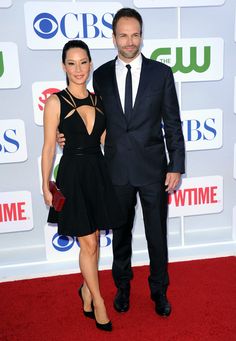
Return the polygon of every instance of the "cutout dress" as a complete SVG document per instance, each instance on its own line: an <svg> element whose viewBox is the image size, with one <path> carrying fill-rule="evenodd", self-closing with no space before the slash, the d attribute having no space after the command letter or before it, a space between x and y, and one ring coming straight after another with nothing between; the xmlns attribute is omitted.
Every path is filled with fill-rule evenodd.
<svg viewBox="0 0 236 341"><path fill-rule="evenodd" d="M48 218L48 223L58 223L58 233L61 235L76 236L83 236L91 234L97 230L112 229L117 228L124 223L118 201L108 173L104 156L101 150L100 141L101 136L105 129L106 121L101 100L95 95L89 92L87 97L83 99L76 98L70 93L68 88L56 93L60 101L61 109L59 127L59 131L65 135L66 143L63 149L63 153L59 164L56 182L58 187L66 198L65 204L61 212L56 212L53 207L50 207ZM86 125L80 113L80 107L85 106L93 107L95 115L93 128L90 134L88 131Z"/></svg>

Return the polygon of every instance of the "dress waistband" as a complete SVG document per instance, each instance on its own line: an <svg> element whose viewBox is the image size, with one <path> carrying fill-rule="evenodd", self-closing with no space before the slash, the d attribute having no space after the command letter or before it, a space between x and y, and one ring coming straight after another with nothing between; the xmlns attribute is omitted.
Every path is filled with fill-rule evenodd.
<svg viewBox="0 0 236 341"><path fill-rule="evenodd" d="M63 150L63 155L70 155L79 156L88 155L97 154L101 153L101 149L100 145L96 145L98 146L84 147L67 147L65 146Z"/></svg>

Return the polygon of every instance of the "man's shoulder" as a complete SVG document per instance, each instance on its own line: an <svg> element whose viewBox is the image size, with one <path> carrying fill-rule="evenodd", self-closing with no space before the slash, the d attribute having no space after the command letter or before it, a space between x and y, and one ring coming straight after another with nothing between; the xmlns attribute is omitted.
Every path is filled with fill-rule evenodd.
<svg viewBox="0 0 236 341"><path fill-rule="evenodd" d="M97 68L96 69L94 72L95 73L100 73L105 72L114 65L115 65L115 60L111 60L101 65Z"/></svg>
<svg viewBox="0 0 236 341"><path fill-rule="evenodd" d="M143 57L143 62L150 66L151 67L155 68L159 70L163 70L163 71L167 72L171 70L170 66L167 65L161 62L148 58L147 59L144 55Z"/></svg>

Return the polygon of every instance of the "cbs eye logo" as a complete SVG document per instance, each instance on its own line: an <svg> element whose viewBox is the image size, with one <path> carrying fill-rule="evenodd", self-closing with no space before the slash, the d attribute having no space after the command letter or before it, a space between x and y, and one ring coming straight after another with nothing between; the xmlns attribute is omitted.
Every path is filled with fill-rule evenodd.
<svg viewBox="0 0 236 341"><path fill-rule="evenodd" d="M58 23L54 16L48 13L42 13L38 15L37 15L34 20L33 25L34 30L36 34L40 37L44 39L49 39L53 37L57 34L58 30Z"/></svg>
<svg viewBox="0 0 236 341"><path fill-rule="evenodd" d="M78 239L75 237L58 235L60 234L56 233L53 237L52 240L52 244L53 248L60 252L65 252L70 250L74 245L76 243L79 248L80 246ZM100 247L107 247L112 244L110 243L112 242L110 237L109 234L109 230L103 230L102 232L101 230L99 241Z"/></svg>
<svg viewBox="0 0 236 341"><path fill-rule="evenodd" d="M63 236L56 233L53 237L52 241L52 245L56 250L61 252L65 252L71 249L76 241L77 244L79 248L80 246L77 238L72 237L68 236Z"/></svg>

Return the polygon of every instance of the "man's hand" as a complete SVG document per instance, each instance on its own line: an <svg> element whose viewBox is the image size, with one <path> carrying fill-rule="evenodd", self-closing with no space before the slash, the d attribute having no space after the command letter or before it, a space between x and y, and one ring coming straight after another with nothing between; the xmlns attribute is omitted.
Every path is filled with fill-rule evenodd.
<svg viewBox="0 0 236 341"><path fill-rule="evenodd" d="M165 183L166 187L167 186L166 190L167 192L171 192L175 190L178 185L180 181L181 175L180 173L167 173Z"/></svg>
<svg viewBox="0 0 236 341"><path fill-rule="evenodd" d="M56 142L58 143L61 148L63 148L65 144L65 139L64 134L60 133L57 129L56 138Z"/></svg>

